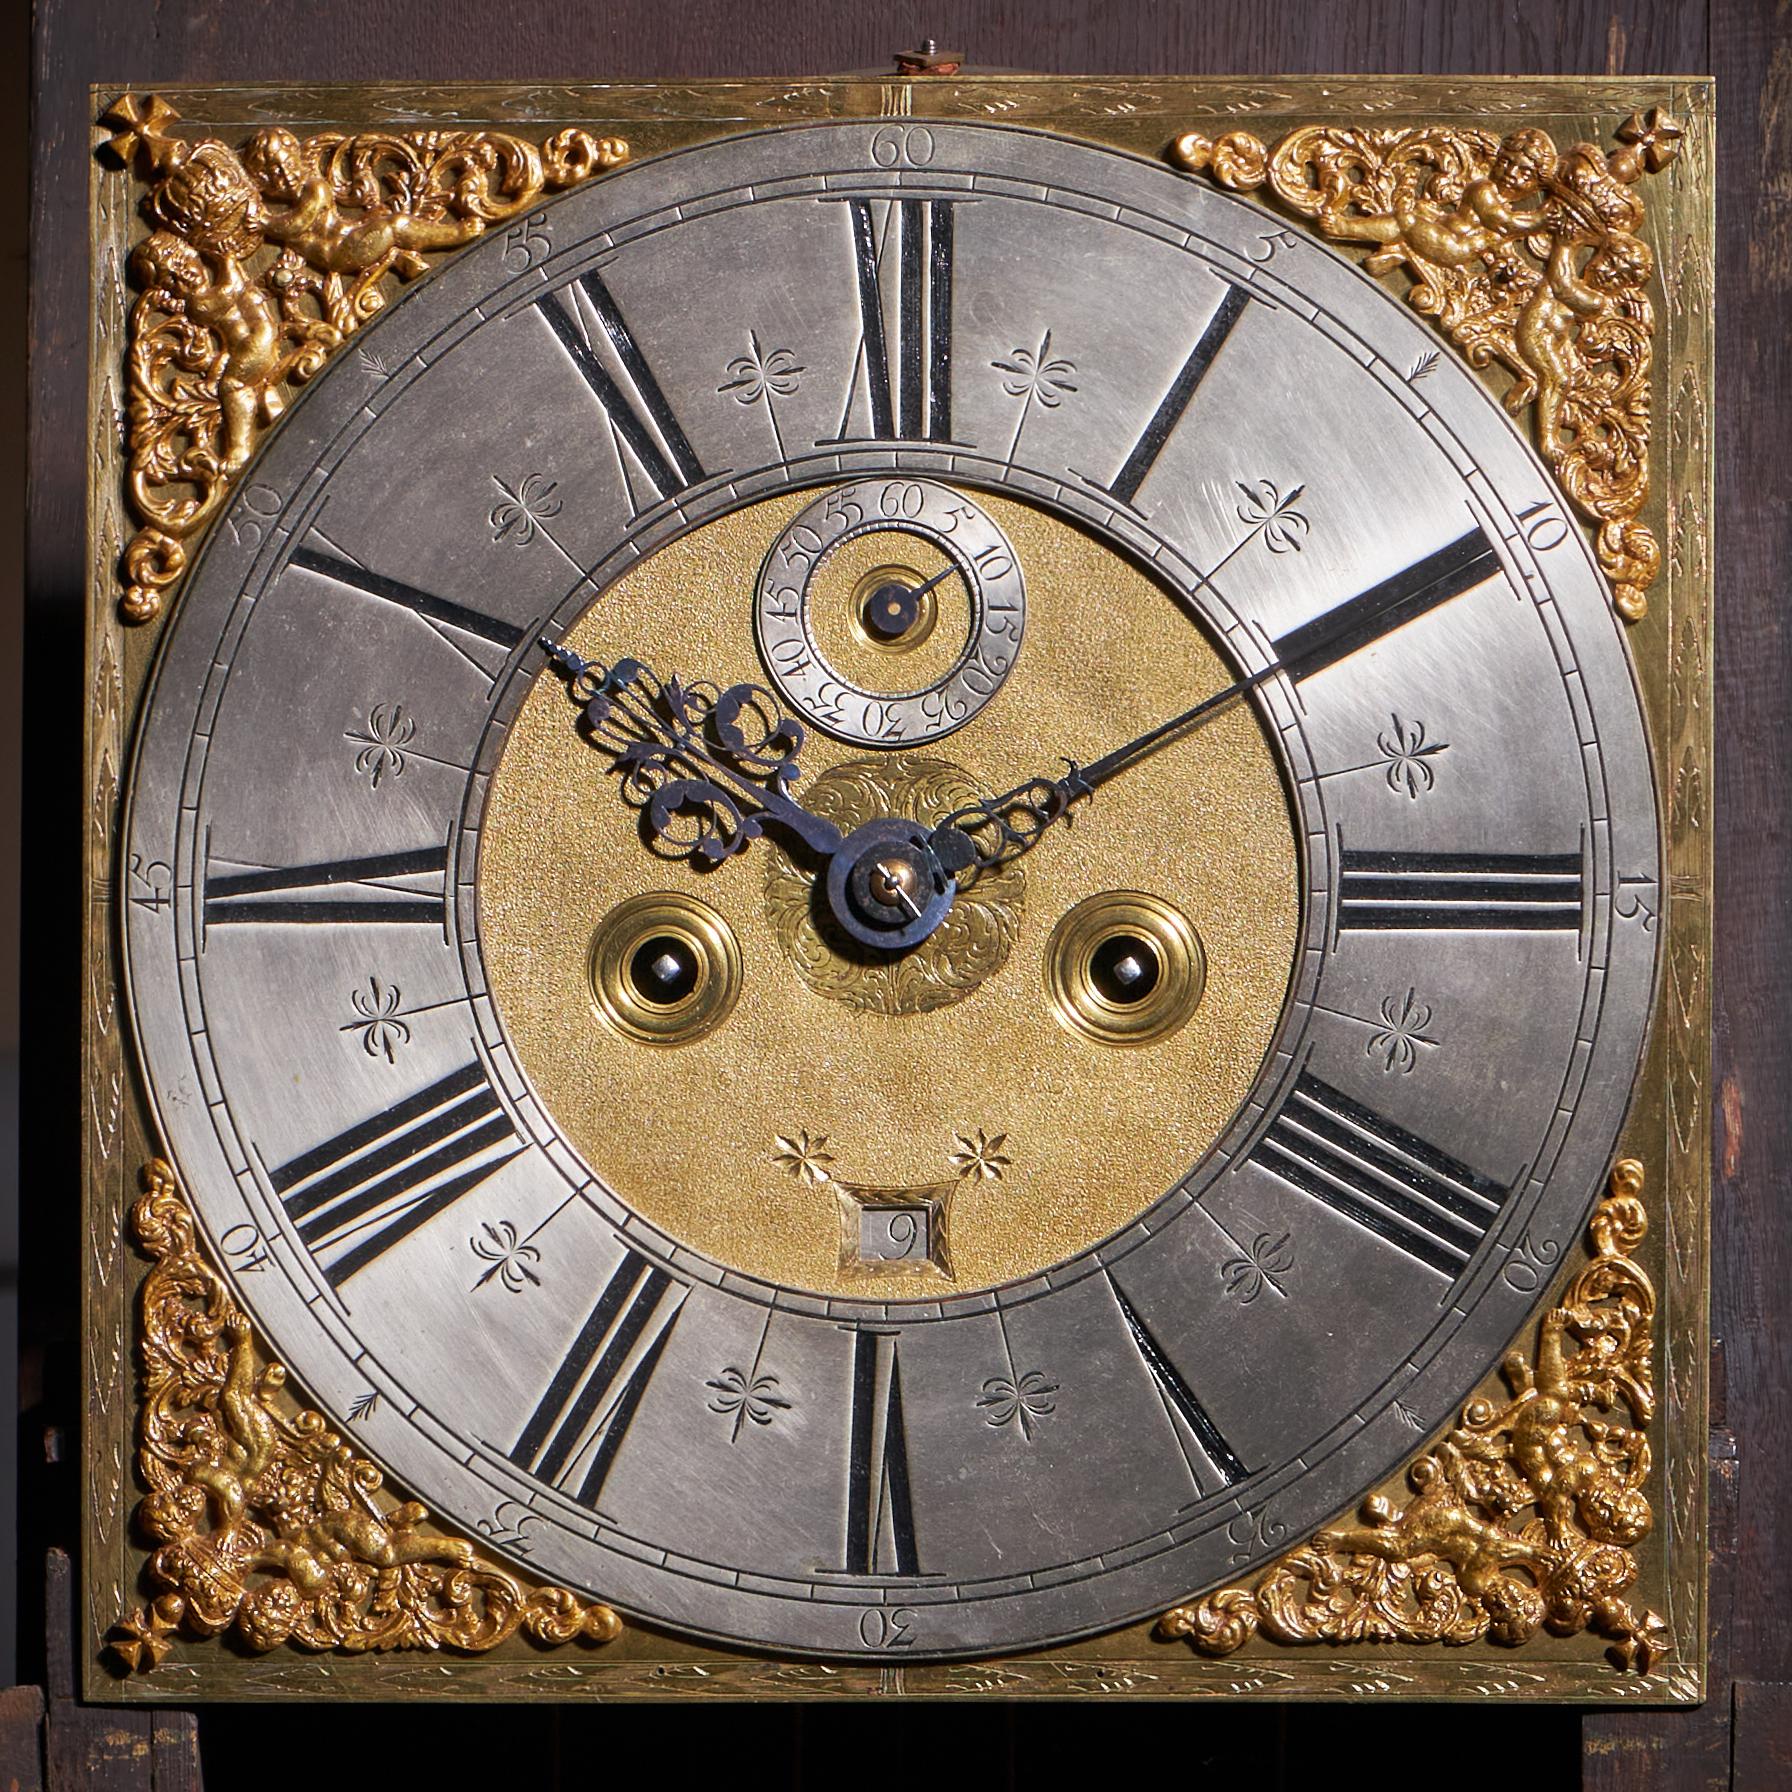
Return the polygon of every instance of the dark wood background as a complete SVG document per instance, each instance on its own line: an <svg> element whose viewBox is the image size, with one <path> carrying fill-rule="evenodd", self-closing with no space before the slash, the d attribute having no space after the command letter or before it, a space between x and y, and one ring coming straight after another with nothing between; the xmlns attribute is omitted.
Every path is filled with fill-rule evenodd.
<svg viewBox="0 0 1792 1792"><path fill-rule="evenodd" d="M890 52L930 35L982 66L1113 73L1715 73L1719 83L1717 826L1713 1463L1713 1696L1702 1711L1669 1713L1412 1708L911 1707L892 1709L208 1710L198 1720L206 1786L270 1792L364 1778L446 1788L511 1783L544 1792L618 1777L795 1787L971 1780L990 1786L1217 1777L1256 1789L1385 1779L1460 1792L1483 1786L1651 1791L1792 1786L1792 1228L1788 1228L1789 1095L1787 825L1792 666L1783 614L1792 580L1792 0L1438 0L936 0L932 7L830 0L37 0L30 29L31 130L24 974L25 1262L19 1679L43 1679L42 1552L75 1541L76 1487L78 1040L80 758L88 84L245 80L617 78L788 74L888 67Z"/></svg>

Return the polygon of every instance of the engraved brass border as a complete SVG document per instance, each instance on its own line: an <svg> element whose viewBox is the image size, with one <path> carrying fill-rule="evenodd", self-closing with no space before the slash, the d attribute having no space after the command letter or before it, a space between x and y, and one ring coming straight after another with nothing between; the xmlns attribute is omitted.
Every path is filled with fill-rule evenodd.
<svg viewBox="0 0 1792 1792"><path fill-rule="evenodd" d="M249 1320L198 1245L195 1220L168 1164L156 1158L139 1172L144 1191L131 1214L137 1245L153 1262L138 1299L140 1387L136 1466L148 1492L137 1506L137 1528L155 1544L143 1574L154 1595L147 1607L127 1612L108 1637L108 1654L126 1670L148 1671L162 1662L180 1637L228 1636L258 1654L289 1643L306 1650L370 1651L444 1649L479 1654L520 1633L542 1645L613 1642L623 1628L615 1611L556 1586L531 1586L498 1568L464 1539L440 1533L422 1504L385 1495L381 1471L329 1429L323 1415L281 1399L287 1372L258 1349Z"/></svg>
<svg viewBox="0 0 1792 1792"><path fill-rule="evenodd" d="M144 1561L125 1524L135 1427L127 1350L143 1262L125 1247L137 1163L159 1149L121 1027L114 904L154 893L157 868L125 861L117 821L128 730L150 668L153 640L126 622L119 575L129 542L150 526L132 498L132 252L147 234L139 205L154 184L97 157L89 168L92 215L83 1091L86 1206L83 1593L88 1631L83 1690L88 1699L183 1704L202 1699L491 1699L1021 1698L1540 1699L1690 1704L1704 1693L1710 1010L1711 418L1714 158L1711 82L1701 78L1409 78L1380 76L1198 81L1117 77L956 76L922 81L858 79L551 86L192 88L171 93L186 118L156 123L184 141L245 142L271 119L298 137L461 133L495 118L530 136L574 128L647 154L712 140L754 124L851 117L988 119L1063 132L1151 158L1195 129L1219 138L1254 123L1260 142L1281 141L1315 118L1508 135L1518 125L1546 126L1555 142L1596 142L1658 105L1685 133L1633 234L1653 250L1660 306L1639 412L1669 419L1650 449L1658 472L1631 519L1664 547L1647 615L1629 636L1648 715L1668 836L1668 888L1645 897L1666 941L1663 994L1622 1148L1660 1166L1650 1229L1636 1256L1658 1288L1659 1447L1646 1485L1657 1523L1638 1545L1637 1601L1660 1607L1671 1643L1648 1671L1616 1672L1597 1637L1539 1635L1523 1650L1378 1644L1289 1649L1258 1636L1219 1659L1159 1639L1148 1624L1006 1661L900 1665L789 1661L718 1652L632 1624L606 1648L543 1655L519 1637L480 1654L274 1650L260 1657L195 1646L167 1651L157 1673L120 1675L102 1663L102 1640L131 1600ZM1586 1261L1564 1250L1555 1271L1565 1285ZM96 117L116 103L116 89L94 91ZM1498 388L1509 374L1497 358L1483 373ZM527 212L507 226L526 249ZM179 570L149 589L165 602ZM1484 1398L1509 1398L1490 1377Z"/></svg>

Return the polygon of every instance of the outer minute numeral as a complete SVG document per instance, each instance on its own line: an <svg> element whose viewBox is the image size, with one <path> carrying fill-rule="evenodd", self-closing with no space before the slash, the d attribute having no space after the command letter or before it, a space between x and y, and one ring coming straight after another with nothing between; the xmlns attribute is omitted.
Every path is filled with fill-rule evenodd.
<svg viewBox="0 0 1792 1792"><path fill-rule="evenodd" d="M509 1455L523 1471L570 1491L582 1503L594 1508L681 1310L683 1301L671 1296L680 1287L669 1274L631 1250L625 1251Z"/></svg>
<svg viewBox="0 0 1792 1792"><path fill-rule="evenodd" d="M276 868L218 874L206 867L202 910L205 927L246 923L321 923L444 924L446 905L444 886L448 848L444 845L402 852Z"/></svg>
<svg viewBox="0 0 1792 1792"><path fill-rule="evenodd" d="M502 1168L523 1149L480 1064L472 1062L368 1120L347 1129L270 1172L270 1182L303 1241L324 1266L327 1279L335 1288Z"/></svg>
<svg viewBox="0 0 1792 1792"><path fill-rule="evenodd" d="M1309 1074L1302 1073L1283 1108L1251 1153L1252 1161L1452 1280L1463 1271L1512 1191Z"/></svg>
<svg viewBox="0 0 1792 1792"><path fill-rule="evenodd" d="M1581 855L1461 854L1345 850L1342 854L1337 925L1340 930L1557 930L1579 933L1584 911L1584 869Z"/></svg>

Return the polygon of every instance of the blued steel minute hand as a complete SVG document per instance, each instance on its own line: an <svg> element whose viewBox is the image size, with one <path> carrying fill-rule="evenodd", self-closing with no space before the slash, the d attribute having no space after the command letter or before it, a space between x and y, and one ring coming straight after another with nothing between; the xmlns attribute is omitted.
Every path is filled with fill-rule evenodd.
<svg viewBox="0 0 1792 1792"><path fill-rule="evenodd" d="M1086 765L1066 760L1066 773L1055 779L1035 778L1003 794L955 811L935 827L929 841L941 865L954 876L1004 863L1028 851L1047 828L1068 814L1075 803L1088 797L1104 783L1157 750L1180 738L1284 668L1276 661L1209 696Z"/></svg>

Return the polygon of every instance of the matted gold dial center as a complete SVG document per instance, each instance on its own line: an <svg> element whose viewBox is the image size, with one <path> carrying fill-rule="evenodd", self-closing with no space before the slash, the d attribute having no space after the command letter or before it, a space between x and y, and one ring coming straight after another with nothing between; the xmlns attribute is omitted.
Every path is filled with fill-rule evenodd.
<svg viewBox="0 0 1792 1792"><path fill-rule="evenodd" d="M833 936L814 888L819 867L770 834L708 872L651 853L604 760L579 737L563 683L546 676L517 713L484 816L479 874L480 927L488 982L519 1061L566 1138L619 1197L684 1244L746 1274L820 1293L930 1299L1031 1274L1085 1249L1137 1217L1202 1157L1246 1097L1273 1036L1288 984L1298 926L1297 855L1277 759L1253 710L1242 704L1103 787L1072 827L1056 827L1024 858L968 878L938 930L910 952L872 952ZM1144 573L1074 526L1009 498L975 494L1028 572L1027 646L997 695L947 742L881 750L809 733L790 795L843 833L884 818L932 826L953 810L1049 770L1057 753L1085 762L1236 676L1184 609ZM626 654L691 680L762 679L752 622L753 585L769 546L816 497L813 491L767 499L703 526L644 560L602 595L566 638L580 654L609 663ZM701 993L654 1007L653 980L682 981L681 963L655 968L660 939L711 936L665 917L668 898L709 909L738 949L738 992L719 1021L687 1039L634 1036L594 1002L592 936L620 910L616 941L647 961L615 960L629 1017L688 1014ZM1145 899L1091 934L1086 959L1059 959L1147 1039L1125 1050L1068 1024L1051 984L1054 930L1081 905L1119 891ZM1203 985L1191 1003L1177 929L1151 902L1169 904L1197 935ZM845 631L854 580L898 561L885 546L840 580L834 612ZM884 853L866 868L898 900L909 865ZM1173 1009L1177 1024L1155 1037L1150 1020ZM706 964L732 981L726 948Z"/></svg>

